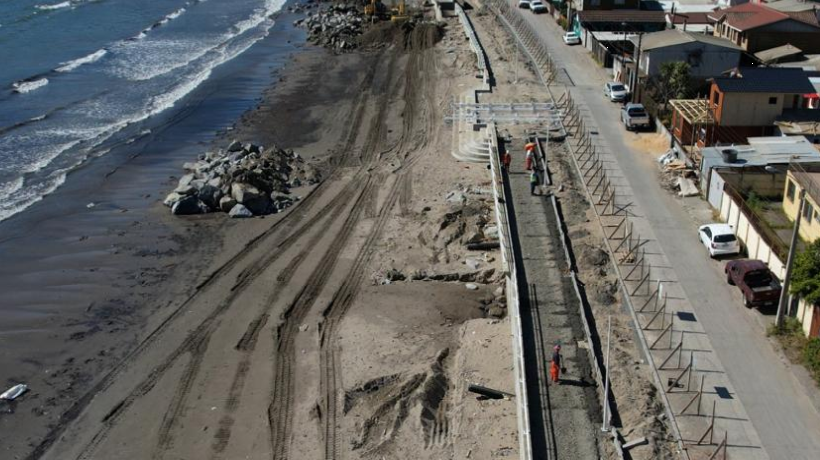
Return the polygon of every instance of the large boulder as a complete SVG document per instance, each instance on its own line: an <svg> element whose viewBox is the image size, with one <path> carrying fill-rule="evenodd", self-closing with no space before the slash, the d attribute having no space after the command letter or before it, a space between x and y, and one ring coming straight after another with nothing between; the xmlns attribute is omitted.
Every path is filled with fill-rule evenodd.
<svg viewBox="0 0 820 460"><path fill-rule="evenodd" d="M271 199L266 195L261 195L251 199L247 199L243 204L255 215L263 215L268 214L274 211L273 205Z"/></svg>
<svg viewBox="0 0 820 460"><path fill-rule="evenodd" d="M243 204L265 195L255 187L246 183L234 182L231 187L231 196L239 203Z"/></svg>
<svg viewBox="0 0 820 460"><path fill-rule="evenodd" d="M241 204L236 204L228 213L230 217L235 218L244 218L253 217L254 214L245 206Z"/></svg>
<svg viewBox="0 0 820 460"><path fill-rule="evenodd" d="M220 199L219 203L219 207L221 211L228 213L237 203L230 195L225 195Z"/></svg>
<svg viewBox="0 0 820 460"><path fill-rule="evenodd" d="M195 194L197 191L196 187L192 185L188 184L189 185L181 185L177 187L174 191L174 193L176 193L182 196L187 196Z"/></svg>
<svg viewBox="0 0 820 460"><path fill-rule="evenodd" d="M227 151L231 153L236 152L242 150L242 143L237 140L235 140L231 142L227 148Z"/></svg>
<svg viewBox="0 0 820 460"><path fill-rule="evenodd" d="M186 196L174 204L171 209L173 215L190 215L206 213L208 212L208 207L195 196Z"/></svg>
<svg viewBox="0 0 820 460"><path fill-rule="evenodd" d="M184 175L180 178L178 183L178 187L183 187L189 185L195 178L194 174L189 173Z"/></svg>
<svg viewBox="0 0 820 460"><path fill-rule="evenodd" d="M173 192L168 195L167 196L163 202L166 206L171 207L176 203L181 200L185 196L175 192Z"/></svg>
<svg viewBox="0 0 820 460"><path fill-rule="evenodd" d="M199 199L212 210L219 210L219 202L222 197L222 191L218 188L211 185L204 185L199 191Z"/></svg>

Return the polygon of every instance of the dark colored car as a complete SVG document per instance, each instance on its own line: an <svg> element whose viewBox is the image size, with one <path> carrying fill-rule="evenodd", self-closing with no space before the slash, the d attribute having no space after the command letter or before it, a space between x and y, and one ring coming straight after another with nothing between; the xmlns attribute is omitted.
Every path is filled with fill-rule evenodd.
<svg viewBox="0 0 820 460"><path fill-rule="evenodd" d="M773 274L765 263L759 260L749 259L738 259L729 261L725 268L728 283L739 287L744 297L744 304L747 308L776 305L781 294L781 286L779 281Z"/></svg>

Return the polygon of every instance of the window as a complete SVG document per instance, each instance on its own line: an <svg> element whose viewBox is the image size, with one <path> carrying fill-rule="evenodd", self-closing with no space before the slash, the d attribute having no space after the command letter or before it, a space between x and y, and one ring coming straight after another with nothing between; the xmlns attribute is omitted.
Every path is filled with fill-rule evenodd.
<svg viewBox="0 0 820 460"><path fill-rule="evenodd" d="M820 224L820 213L818 213L815 209L814 215L814 219L816 223Z"/></svg>
<svg viewBox="0 0 820 460"><path fill-rule="evenodd" d="M776 97L770 97L768 101L768 102L770 105L774 105L777 104L778 100L778 98Z"/></svg>
<svg viewBox="0 0 820 460"><path fill-rule="evenodd" d="M720 234L714 236L714 242L719 243L727 243L736 241L736 239L735 235L731 234Z"/></svg>
<svg viewBox="0 0 820 460"><path fill-rule="evenodd" d="M805 201L803 212L803 218L808 222L806 223L810 225L811 223L810 219L813 214L814 210L812 204L807 201Z"/></svg>
<svg viewBox="0 0 820 460"><path fill-rule="evenodd" d="M795 186L793 182L789 179L787 179L787 197L789 201L794 202L795 198Z"/></svg>
<svg viewBox="0 0 820 460"><path fill-rule="evenodd" d="M625 0L615 0L614 3L616 5L623 5L625 4Z"/></svg>

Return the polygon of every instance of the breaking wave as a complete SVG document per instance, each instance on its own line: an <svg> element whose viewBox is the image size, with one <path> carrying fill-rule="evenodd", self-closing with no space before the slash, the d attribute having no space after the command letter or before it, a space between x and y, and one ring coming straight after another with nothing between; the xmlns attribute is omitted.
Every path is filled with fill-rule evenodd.
<svg viewBox="0 0 820 460"><path fill-rule="evenodd" d="M30 92L40 88L47 85L50 81L46 78L38 78L40 79L27 80L16 82L12 85L12 90L17 93L21 94Z"/></svg>
<svg viewBox="0 0 820 460"><path fill-rule="evenodd" d="M49 10L54 10L71 7L72 3L69 1L65 1L60 3L54 4L50 4L36 5L35 9L48 11Z"/></svg>
<svg viewBox="0 0 820 460"><path fill-rule="evenodd" d="M107 54L109 52L105 49L101 49L82 58L62 63L59 67L54 70L57 72L69 72L83 65L92 63L97 61Z"/></svg>

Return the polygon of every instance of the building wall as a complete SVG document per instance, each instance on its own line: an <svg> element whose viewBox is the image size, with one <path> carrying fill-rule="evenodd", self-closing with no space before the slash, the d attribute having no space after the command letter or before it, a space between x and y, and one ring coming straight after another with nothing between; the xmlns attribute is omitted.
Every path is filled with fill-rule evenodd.
<svg viewBox="0 0 820 460"><path fill-rule="evenodd" d="M796 318L801 322L804 333L807 337L820 337L820 335L816 331L813 335L811 329L813 321L818 321L814 317L820 313L818 307L809 303L802 299L801 298L798 302Z"/></svg>
<svg viewBox="0 0 820 460"><path fill-rule="evenodd" d="M693 42L645 51L641 58L641 68L647 75L656 76L660 74L660 68L663 63L680 61L689 63L691 76L697 78L706 78L718 76L725 71L739 66L741 53L738 51L697 42Z"/></svg>
<svg viewBox="0 0 820 460"><path fill-rule="evenodd" d="M720 217L723 221L733 226L736 235L743 244L749 258L761 260L767 264L769 268L781 281L785 275L785 264L771 248L741 209L741 207L729 193L725 192L721 202Z"/></svg>
<svg viewBox="0 0 820 460"><path fill-rule="evenodd" d="M809 209L804 209L804 213L801 222L799 232L801 238L808 242L812 242L820 238L820 207L819 209L817 203L807 192L806 197L806 207ZM789 170L783 192L783 209L785 214L791 221L795 221L799 207L799 194L802 188Z"/></svg>
<svg viewBox="0 0 820 460"><path fill-rule="evenodd" d="M576 1L575 5L579 7L579 10L603 10L626 9L640 9L640 0L583 0L581 1Z"/></svg>
<svg viewBox="0 0 820 460"><path fill-rule="evenodd" d="M793 95L772 93L721 93L721 100L715 115L719 123L723 126L772 126L776 118L783 113L784 108L791 108L793 104ZM716 89L717 85L713 85L713 93Z"/></svg>
<svg viewBox="0 0 820 460"><path fill-rule="evenodd" d="M722 21L716 25L712 35L725 38L742 47L748 52L752 53L788 44L792 44L807 53L820 53L820 41L818 37L820 29L796 20L785 20L773 24L744 31L739 31L730 27Z"/></svg>

